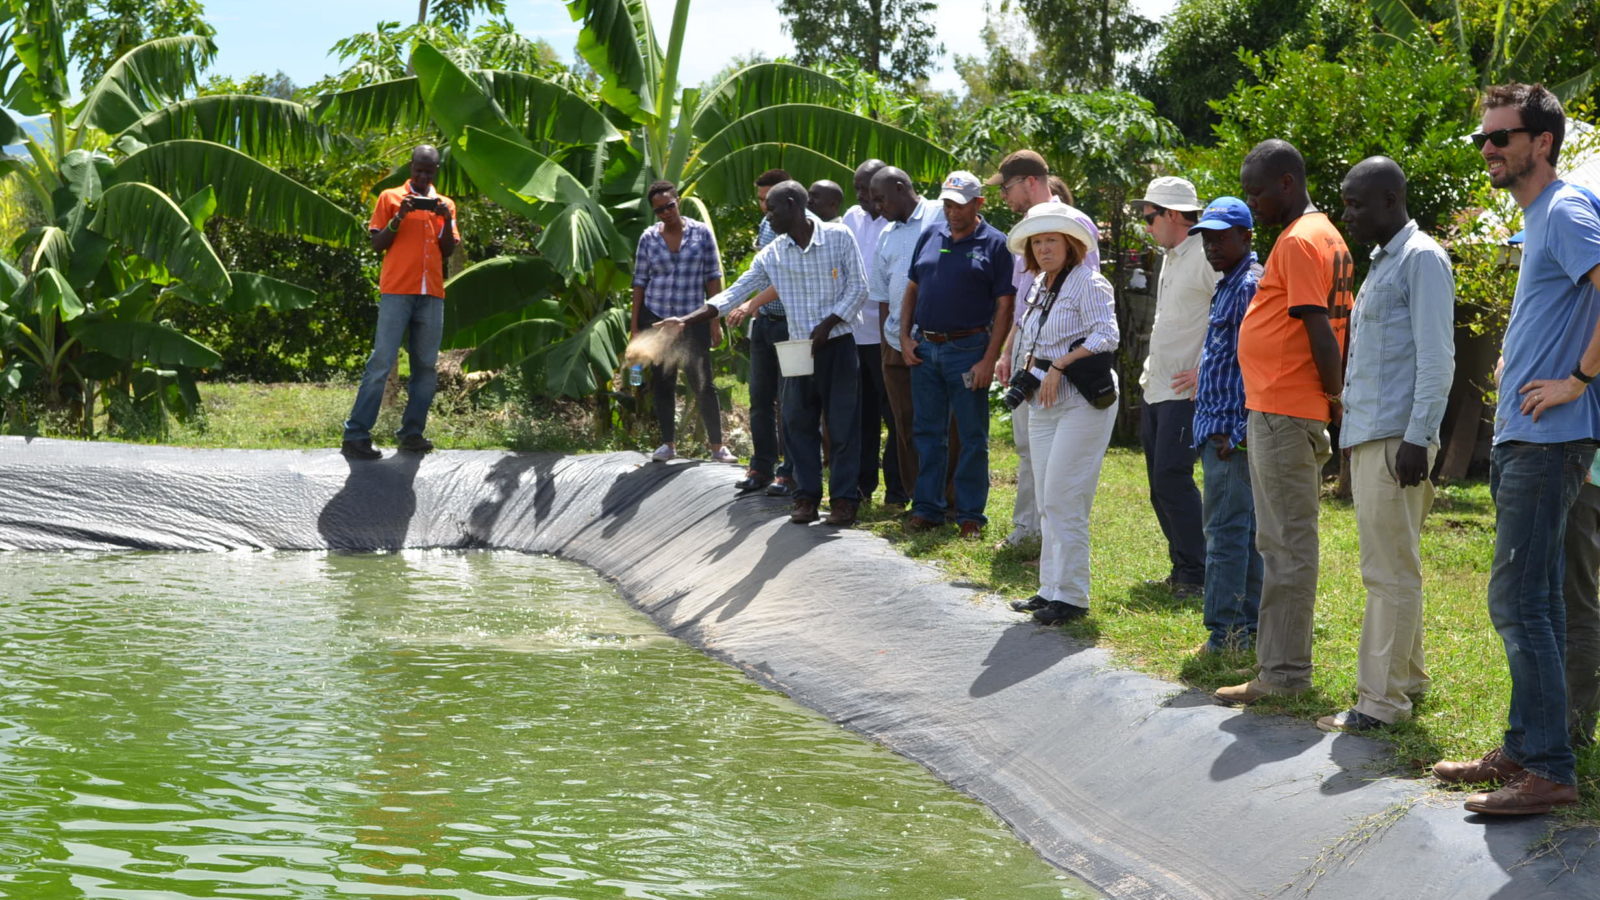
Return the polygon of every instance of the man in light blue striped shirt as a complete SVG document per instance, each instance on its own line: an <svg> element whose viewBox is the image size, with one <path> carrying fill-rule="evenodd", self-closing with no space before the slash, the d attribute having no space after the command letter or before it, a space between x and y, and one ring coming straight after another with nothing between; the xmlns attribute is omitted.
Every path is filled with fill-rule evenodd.
<svg viewBox="0 0 1600 900"><path fill-rule="evenodd" d="M821 497L821 423L826 417L830 446L830 525L847 526L855 522L859 505L859 360L851 324L862 307L867 291L859 249L851 232L842 224L822 222L806 210L807 192L798 182L788 181L771 188L766 199L768 220L779 237L758 253L748 270L729 287L691 315L662 322L672 328L728 313L732 325L755 312L764 298L754 297L771 286L784 301L791 335L809 334L814 370L810 375L784 378L782 410L786 450L794 464L797 485L791 521L800 524L816 521Z"/></svg>
<svg viewBox="0 0 1600 900"><path fill-rule="evenodd" d="M1454 371L1454 284L1450 257L1408 215L1406 175L1392 159L1376 155L1353 166L1342 183L1343 218L1351 244L1376 244L1369 273L1356 298L1350 328L1339 443L1348 455L1366 601L1357 672L1357 701L1351 709L1317 720L1324 731L1363 731L1411 718L1412 698L1425 692L1431 680L1424 669L1422 616L1423 604L1420 532L1434 495L1429 475Z"/></svg>

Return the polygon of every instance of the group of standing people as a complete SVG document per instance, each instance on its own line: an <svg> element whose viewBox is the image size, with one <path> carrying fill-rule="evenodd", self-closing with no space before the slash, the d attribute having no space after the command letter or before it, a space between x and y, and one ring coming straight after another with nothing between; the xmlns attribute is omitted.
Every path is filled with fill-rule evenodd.
<svg viewBox="0 0 1600 900"><path fill-rule="evenodd" d="M913 533L955 526L966 540L981 536L988 499L989 385L1003 382L1020 463L1013 529L1001 545L1041 540L1039 591L1011 605L1047 625L1084 617L1090 605L1089 516L1120 390L1112 361L1120 342L1111 286L1099 271L1099 231L1035 151L1010 154L988 181L1022 220L1006 235L982 217L984 182L969 171L949 173L936 200L922 199L905 171L870 159L855 172L856 205L840 215L844 191L831 181L805 186L774 169L755 182L764 216L752 265L727 288L710 228L680 213L675 186L659 181L645 196L657 221L638 242L631 325L673 330L717 461L736 461L723 443L708 357L716 318L750 326L753 459L738 489L793 496L792 523L819 520L826 444L830 525L850 526L884 471L887 504L910 507L904 526ZM1152 586L1202 600L1206 638L1196 652L1255 651L1254 677L1214 693L1233 706L1311 690L1320 485L1331 453L1330 423L1349 464L1366 598L1353 707L1317 721L1325 731L1367 732L1407 719L1430 684L1423 657L1422 525L1434 498L1430 475L1453 376L1454 284L1450 256L1409 217L1405 172L1382 155L1359 161L1341 182L1343 234L1310 200L1302 154L1282 139L1256 145L1241 165L1240 194L1202 202L1187 179L1158 177L1134 203L1164 257L1142 387L1141 431L1152 504L1169 552L1170 571ZM1555 176L1566 120L1559 101L1539 84L1491 87L1474 140L1492 180L1522 207L1527 235L1503 349L1491 466L1497 533L1487 607L1507 653L1513 691L1504 742L1479 760L1436 764L1441 781L1498 786L1467 798L1467 809L1484 814L1530 814L1577 802L1574 745L1592 744L1600 698L1600 470L1600 398L1589 386L1600 370L1600 198ZM353 460L377 458L369 434L401 337L410 336L411 394L399 433L401 450L421 452L443 306L442 260L457 243L453 204L432 190L438 152L417 147L407 184L381 194L371 222L372 244L384 256L377 340L348 422L342 452ZM674 364L653 373L664 460L674 457ZM791 338L810 341L813 374L780 379L775 345ZM1280 228L1263 267L1251 247L1258 226ZM1351 244L1370 249L1370 265L1358 292Z"/></svg>

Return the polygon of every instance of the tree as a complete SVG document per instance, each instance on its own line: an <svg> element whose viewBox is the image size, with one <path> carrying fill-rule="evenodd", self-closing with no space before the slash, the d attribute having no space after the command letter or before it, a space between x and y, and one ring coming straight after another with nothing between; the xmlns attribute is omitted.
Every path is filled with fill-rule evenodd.
<svg viewBox="0 0 1600 900"><path fill-rule="evenodd" d="M934 40L936 33L933 22L937 7L935 0L778 0L779 10L787 19L784 27L796 44L796 60L803 65L854 62L867 72L906 86L925 79L934 59L943 54L943 45Z"/></svg>
<svg viewBox="0 0 1600 900"><path fill-rule="evenodd" d="M1300 50L1313 45L1321 46L1329 58L1335 58L1347 47L1363 38L1370 17L1362 0L1181 0L1164 21L1160 45L1148 66L1131 72L1132 88L1152 100L1158 112L1175 123L1190 142L1210 142L1211 128L1219 119L1210 102L1226 97L1241 82L1252 78L1252 72L1239 57L1240 49L1257 54L1276 48Z"/></svg>
<svg viewBox="0 0 1600 900"><path fill-rule="evenodd" d="M418 0L418 25L431 23L449 26L459 31L464 31L471 16L476 12L481 11L493 16L504 16L505 0L430 0Z"/></svg>
<svg viewBox="0 0 1600 900"><path fill-rule="evenodd" d="M754 179L764 169L781 166L803 181L828 178L848 184L859 161L876 155L927 181L941 178L954 165L951 155L922 138L848 111L852 90L829 75L786 63L765 63L742 69L708 91L677 88L677 70L687 22L688 1L678 0L665 54L655 37L645 0L567 0L580 29L579 50L596 74L596 98L557 80L506 71L464 69L438 47L419 41L409 59L417 75L329 95L320 102L322 118L358 132L429 125L439 131L446 156L439 175L442 191L480 195L530 221L538 230L537 253L476 263L450 280L445 343L474 349L466 364L479 370L535 364L549 393L577 397L593 394L602 405L627 336L625 295L635 242L647 223L641 193L656 178L673 180L695 217L714 224L710 209L737 202L748 205Z"/></svg>
<svg viewBox="0 0 1600 900"><path fill-rule="evenodd" d="M1379 37L1380 46L1416 48L1436 43L1452 51L1457 62L1473 71L1478 92L1493 84L1512 82L1549 82L1550 90L1565 102L1583 96L1600 86L1600 63L1594 62L1597 46L1593 27L1600 17L1592 0L1539 0L1520 8L1510 0L1419 0L1414 7L1403 0L1372 0L1373 12L1385 31Z"/></svg>
<svg viewBox="0 0 1600 900"><path fill-rule="evenodd" d="M1131 0L1015 0L1032 28L1047 62L1048 88L1054 90L1091 91L1115 88L1121 82L1117 56L1141 51L1160 29L1155 23L1134 11ZM1001 10L1007 10L1010 0L1003 0Z"/></svg>
<svg viewBox="0 0 1600 900"><path fill-rule="evenodd" d="M215 32L203 18L204 7L200 0L62 0L60 16L61 22L76 22L68 49L69 56L81 69L83 83L91 84L99 80L111 63L136 46L155 38L189 35L211 36Z"/></svg>
<svg viewBox="0 0 1600 900"><path fill-rule="evenodd" d="M42 212L43 223L14 240L15 263L0 261L0 395L38 389L50 400L75 402L91 424L97 384L116 415L185 408L197 401L194 373L219 362L216 352L165 324L163 310L173 304L217 304L236 309L293 307L310 301L310 291L279 280L227 269L203 233L212 215L230 216L265 230L335 243L356 241L362 232L353 216L258 160L305 158L322 152L330 138L298 104L269 98L226 95L182 99L215 49L208 36L163 37L138 45L114 61L80 102L67 96L68 65L59 10L53 0L0 0L0 26L8 52L0 56L0 96L10 110L48 119L47 134L24 140L28 158L0 157L0 177L21 183ZM0 113L0 132L14 129L12 119Z"/></svg>

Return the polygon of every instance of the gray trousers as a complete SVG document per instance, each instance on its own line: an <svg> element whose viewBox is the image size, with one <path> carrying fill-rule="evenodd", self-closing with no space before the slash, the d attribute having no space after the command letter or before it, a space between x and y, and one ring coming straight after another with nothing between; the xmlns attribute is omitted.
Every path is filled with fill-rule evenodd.
<svg viewBox="0 0 1600 900"><path fill-rule="evenodd" d="M1600 486L1584 483L1568 515L1564 540L1564 595L1566 610L1566 638L1565 667L1568 693L1568 726L1575 746L1589 746L1594 743L1597 715L1600 711L1600 594L1597 590L1597 579L1600 575Z"/></svg>
<svg viewBox="0 0 1600 900"><path fill-rule="evenodd" d="M1286 694L1299 693L1312 687L1313 620L1319 570L1318 516L1322 466L1330 456L1330 442L1324 422L1250 410L1248 418L1248 455L1257 523L1257 546L1264 564L1257 639L1258 687L1269 693Z"/></svg>

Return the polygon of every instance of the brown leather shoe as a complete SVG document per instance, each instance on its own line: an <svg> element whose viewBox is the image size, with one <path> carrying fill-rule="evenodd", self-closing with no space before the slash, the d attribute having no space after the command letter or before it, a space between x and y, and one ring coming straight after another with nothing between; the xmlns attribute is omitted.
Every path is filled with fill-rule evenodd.
<svg viewBox="0 0 1600 900"><path fill-rule="evenodd" d="M830 502L830 513L824 521L828 526L847 527L856 523L859 509L859 501L844 499L835 499Z"/></svg>
<svg viewBox="0 0 1600 900"><path fill-rule="evenodd" d="M819 517L817 500L800 496L793 501L792 510L790 521L796 524L807 524L817 521Z"/></svg>
<svg viewBox="0 0 1600 900"><path fill-rule="evenodd" d="M1497 747L1478 760L1468 761L1442 761L1434 765L1433 774L1441 781L1452 784L1481 783L1499 784L1524 771L1523 767L1505 756L1501 748Z"/></svg>
<svg viewBox="0 0 1600 900"><path fill-rule="evenodd" d="M1213 694L1215 699L1229 706L1242 706L1249 705L1270 696L1288 696L1292 692L1276 691L1268 688L1257 680L1253 679L1242 684L1218 688Z"/></svg>
<svg viewBox="0 0 1600 900"><path fill-rule="evenodd" d="M1494 791L1471 794L1463 805L1468 811L1488 815L1530 815L1548 813L1555 807L1573 805L1578 802L1577 786L1556 783L1524 770L1509 779L1504 786Z"/></svg>
<svg viewBox="0 0 1600 900"><path fill-rule="evenodd" d="M916 533L934 530L942 527L944 523L913 514L905 521L904 530L910 533Z"/></svg>
<svg viewBox="0 0 1600 900"><path fill-rule="evenodd" d="M964 540L973 541L981 539L982 533L982 526L978 523L974 521L967 521L960 524L960 538Z"/></svg>

